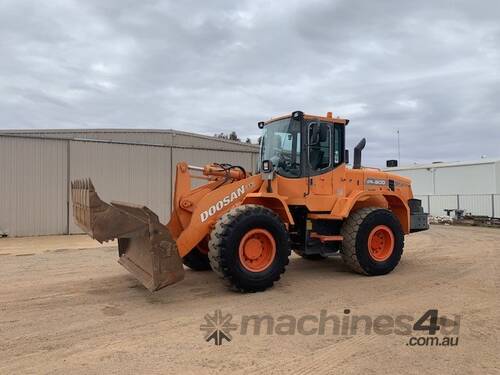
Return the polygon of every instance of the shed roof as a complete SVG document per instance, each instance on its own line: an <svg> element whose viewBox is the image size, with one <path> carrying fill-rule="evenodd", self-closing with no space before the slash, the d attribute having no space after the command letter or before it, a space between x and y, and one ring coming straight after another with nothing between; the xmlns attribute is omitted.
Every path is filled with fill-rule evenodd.
<svg viewBox="0 0 500 375"><path fill-rule="evenodd" d="M235 141L222 138L177 130L173 129L147 129L125 128L63 128L59 129L8 129L0 130L0 135L46 135L52 138L58 138L58 134L69 133L81 134L90 133L118 133L125 134L129 133L138 134L166 134L190 136L196 138L198 138L247 147L256 151L258 150L259 146L254 144L250 144L243 142ZM76 136L71 139L79 140L79 136ZM63 137L66 139L69 137Z"/></svg>

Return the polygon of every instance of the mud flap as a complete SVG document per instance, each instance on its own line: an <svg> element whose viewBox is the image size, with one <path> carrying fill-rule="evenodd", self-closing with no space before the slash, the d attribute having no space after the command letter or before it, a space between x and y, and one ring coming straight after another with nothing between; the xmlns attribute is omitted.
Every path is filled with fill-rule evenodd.
<svg viewBox="0 0 500 375"><path fill-rule="evenodd" d="M90 179L73 181L71 185L74 218L77 225L93 238L100 242L118 239L119 263L131 273L150 291L155 291L184 279L184 271L181 258L178 253L176 244L167 228L160 223L157 215L145 206L113 201L109 204L100 199Z"/></svg>

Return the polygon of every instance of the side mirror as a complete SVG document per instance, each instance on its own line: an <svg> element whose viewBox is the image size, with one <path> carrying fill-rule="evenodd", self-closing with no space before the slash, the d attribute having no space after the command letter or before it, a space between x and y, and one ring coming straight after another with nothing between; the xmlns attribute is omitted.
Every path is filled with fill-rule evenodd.
<svg viewBox="0 0 500 375"><path fill-rule="evenodd" d="M344 151L344 162L345 164L349 164L349 150L347 149L345 150Z"/></svg>

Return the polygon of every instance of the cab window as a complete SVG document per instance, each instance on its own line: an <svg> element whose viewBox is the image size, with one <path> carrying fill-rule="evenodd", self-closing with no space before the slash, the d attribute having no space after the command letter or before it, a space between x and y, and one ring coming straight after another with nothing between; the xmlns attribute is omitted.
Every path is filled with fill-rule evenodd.
<svg viewBox="0 0 500 375"><path fill-rule="evenodd" d="M260 160L270 160L275 167L278 174L284 177L293 178L300 177L301 173L300 161L301 149L301 142L300 137L301 125L299 121L293 120L286 118L286 119L275 121L265 126L261 143L261 155Z"/></svg>
<svg viewBox="0 0 500 375"><path fill-rule="evenodd" d="M334 127L334 148L333 152L334 156L334 160L333 161L335 166L337 166L343 162L344 156L343 134L343 125L338 125L337 123Z"/></svg>
<svg viewBox="0 0 500 375"><path fill-rule="evenodd" d="M331 165L331 147L332 141L331 126L325 123L311 122L308 127L309 137L309 165L312 171L320 171L329 168Z"/></svg>

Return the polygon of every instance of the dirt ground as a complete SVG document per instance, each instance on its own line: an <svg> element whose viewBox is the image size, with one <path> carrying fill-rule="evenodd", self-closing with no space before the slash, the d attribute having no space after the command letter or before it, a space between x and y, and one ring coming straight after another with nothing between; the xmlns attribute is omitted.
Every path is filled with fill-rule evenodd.
<svg viewBox="0 0 500 375"><path fill-rule="evenodd" d="M117 252L114 246L100 247L84 236L0 239L0 373L183 373L285 373L392 374L411 373L490 374L499 373L499 274L500 230L485 228L434 226L430 230L407 237L404 257L398 268L389 275L371 278L350 273L338 257L314 262L293 256L283 279L267 292L252 294L240 294L227 290L212 272L199 273L188 270L183 282L153 294L147 291L116 262ZM358 333L344 335L326 330L325 334L267 335L265 329L258 335L233 331L231 341L218 346L204 340L200 327L206 314L212 314L218 309L233 315L232 323L241 324L242 315L269 314L276 320L283 314L290 314L297 319L305 315L319 316L321 309L341 317L348 308L351 315L390 316L408 315L417 319L428 309L438 309L441 325L460 315L458 346L408 346L410 336L426 337L426 332L412 332L411 336L393 334ZM439 330L435 337L443 338Z"/></svg>

